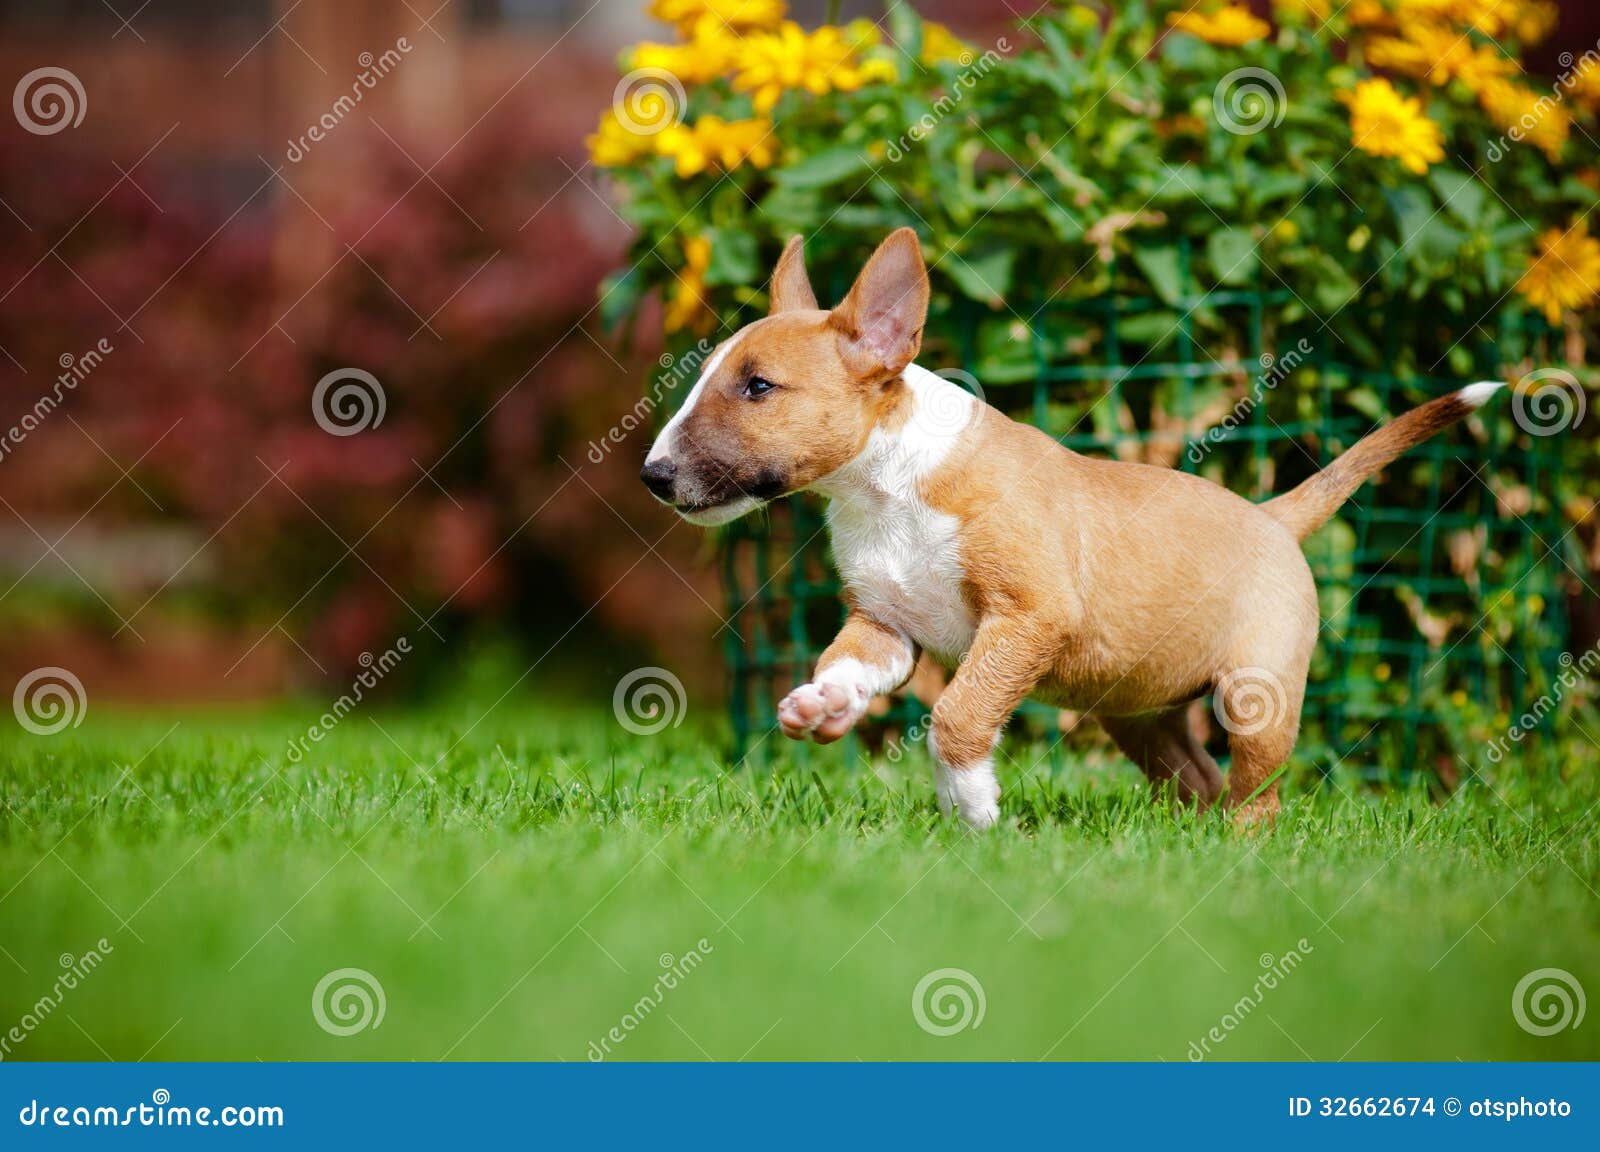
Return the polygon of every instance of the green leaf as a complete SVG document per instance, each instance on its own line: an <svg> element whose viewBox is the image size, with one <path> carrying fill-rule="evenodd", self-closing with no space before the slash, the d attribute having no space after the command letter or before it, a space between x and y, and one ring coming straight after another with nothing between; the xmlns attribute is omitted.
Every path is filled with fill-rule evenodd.
<svg viewBox="0 0 1600 1152"><path fill-rule="evenodd" d="M1345 269L1341 264L1326 253L1319 253L1315 265L1315 294L1317 302L1328 313L1336 312L1350 302L1360 289L1360 285Z"/></svg>
<svg viewBox="0 0 1600 1152"><path fill-rule="evenodd" d="M750 284L758 279L761 271L758 259L756 236L749 230L740 228L732 229L713 228L706 233L711 242L711 259L706 274L706 283L710 285L737 285Z"/></svg>
<svg viewBox="0 0 1600 1152"><path fill-rule="evenodd" d="M1003 304L1010 285L1017 250L1009 247L999 247L980 255L966 256L951 252L938 266L947 272L960 290L970 298L995 306Z"/></svg>
<svg viewBox="0 0 1600 1152"><path fill-rule="evenodd" d="M1469 228L1475 228L1482 222L1486 196L1485 186L1471 176L1440 166L1433 166L1428 173L1428 178L1446 210Z"/></svg>
<svg viewBox="0 0 1600 1152"><path fill-rule="evenodd" d="M637 264L630 263L628 268L605 277L601 284L599 305L602 328L607 331L616 331L635 311L644 288Z"/></svg>
<svg viewBox="0 0 1600 1152"><path fill-rule="evenodd" d="M1173 244L1153 247L1134 248L1133 259L1160 298L1169 305L1176 305L1183 294L1183 280L1178 249Z"/></svg>
<svg viewBox="0 0 1600 1152"><path fill-rule="evenodd" d="M840 146L816 152L793 166L775 172L774 179L781 185L792 188L818 188L827 186L870 167L873 162L863 148Z"/></svg>
<svg viewBox="0 0 1600 1152"><path fill-rule="evenodd" d="M1225 284L1239 286L1251 283L1259 266L1256 239L1247 228L1229 227L1211 231L1206 240L1207 257L1218 280Z"/></svg>
<svg viewBox="0 0 1600 1152"><path fill-rule="evenodd" d="M1380 421L1387 417L1382 399L1370 388L1358 387L1342 391L1339 398L1371 421Z"/></svg>
<svg viewBox="0 0 1600 1152"><path fill-rule="evenodd" d="M887 5L888 24L891 40L913 61L921 59L923 36L921 18L915 9L903 0L891 0Z"/></svg>

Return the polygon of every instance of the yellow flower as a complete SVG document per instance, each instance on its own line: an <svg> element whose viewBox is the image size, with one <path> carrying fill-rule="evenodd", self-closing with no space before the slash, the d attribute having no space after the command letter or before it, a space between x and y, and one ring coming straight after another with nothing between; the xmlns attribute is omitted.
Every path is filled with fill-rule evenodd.
<svg viewBox="0 0 1600 1152"><path fill-rule="evenodd" d="M686 262L671 290L663 318L663 325L668 334L687 328L697 335L706 335L715 321L715 315L709 305L704 276L710 265L711 247L709 239L703 235L686 238L684 245Z"/></svg>
<svg viewBox="0 0 1600 1152"><path fill-rule="evenodd" d="M1500 129L1513 134L1514 139L1531 143L1541 148L1553 163L1558 160L1570 133L1570 115L1553 93L1538 93L1514 82L1499 79L1488 82L1479 95L1483 108Z"/></svg>
<svg viewBox="0 0 1600 1152"><path fill-rule="evenodd" d="M1329 0L1272 0L1272 7L1281 16L1286 15L1295 17L1306 16L1320 22L1326 22L1330 17L1332 6Z"/></svg>
<svg viewBox="0 0 1600 1152"><path fill-rule="evenodd" d="M958 38L945 26L935 22L925 21L922 26L922 39L921 62L926 65L947 61L962 63L970 62L973 57L970 47Z"/></svg>
<svg viewBox="0 0 1600 1152"><path fill-rule="evenodd" d="M786 10L783 0L653 0L648 11L655 18L678 27L681 34L690 35L705 17L710 17L720 26L737 30L773 29L783 18Z"/></svg>
<svg viewBox="0 0 1600 1152"><path fill-rule="evenodd" d="M1578 311L1592 306L1600 292L1600 241L1589 236L1587 220L1578 222L1571 230L1551 229L1540 236L1537 243L1538 250L1516 286L1521 295L1544 312L1546 319L1553 325L1559 324L1564 310Z"/></svg>
<svg viewBox="0 0 1600 1152"><path fill-rule="evenodd" d="M1549 0L1535 0L1535 2L1518 4L1510 17L1511 30L1521 46L1535 45L1547 39L1557 26L1558 18L1558 7Z"/></svg>
<svg viewBox="0 0 1600 1152"><path fill-rule="evenodd" d="M633 131L617 117L614 111L608 110L603 116L596 133L587 137L586 142L593 163L599 167L614 167L628 165L641 156L650 154L656 148L653 134Z"/></svg>
<svg viewBox="0 0 1600 1152"><path fill-rule="evenodd" d="M1271 32L1271 25L1258 18L1243 4L1231 4L1213 13L1189 12L1169 15L1168 24L1174 28L1216 45L1239 46L1263 38Z"/></svg>
<svg viewBox="0 0 1600 1152"><path fill-rule="evenodd" d="M655 139L655 149L659 154L673 159L678 177L689 178L716 164L729 172L746 162L757 168L769 167L774 159L771 122L765 118L726 122L716 115L706 115L692 125L678 123L662 131Z"/></svg>
<svg viewBox="0 0 1600 1152"><path fill-rule="evenodd" d="M1562 82L1578 100L1592 108L1600 106L1600 63L1585 53L1575 64L1564 77Z"/></svg>
<svg viewBox="0 0 1600 1152"><path fill-rule="evenodd" d="M1404 20L1400 25L1400 35L1373 38L1367 46L1366 59L1374 66L1400 72L1442 86L1457 78L1477 95L1493 80L1515 75L1519 69L1515 61L1490 45L1476 45L1466 36L1444 25L1421 21Z"/></svg>
<svg viewBox="0 0 1600 1152"><path fill-rule="evenodd" d="M1340 95L1350 108L1352 139L1353 146L1372 155L1393 157L1414 174L1424 175L1429 165L1444 159L1442 129L1426 116L1418 98L1403 96L1386 78L1362 81L1352 93Z"/></svg>
<svg viewBox="0 0 1600 1152"><path fill-rule="evenodd" d="M1392 14L1381 0L1352 0L1347 9L1347 15L1352 25L1363 28L1391 28L1394 22Z"/></svg>
<svg viewBox="0 0 1600 1152"><path fill-rule="evenodd" d="M737 90L754 92L753 103L758 112L768 112L786 90L803 90L819 96L834 90L852 91L872 81L891 81L896 77L891 62L879 59L859 61L854 47L837 26L823 26L810 35L796 24L785 21L775 34L752 35L741 41L738 72L733 83Z"/></svg>
<svg viewBox="0 0 1600 1152"><path fill-rule="evenodd" d="M706 83L732 70L736 59L737 41L719 21L707 16L695 25L686 44L639 43L628 54L627 67L633 69L658 69L669 73L687 84Z"/></svg>

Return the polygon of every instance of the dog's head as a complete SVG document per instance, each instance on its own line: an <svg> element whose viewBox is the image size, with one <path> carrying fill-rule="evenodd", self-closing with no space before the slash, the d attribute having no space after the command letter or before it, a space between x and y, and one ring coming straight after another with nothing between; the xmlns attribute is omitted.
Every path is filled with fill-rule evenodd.
<svg viewBox="0 0 1600 1152"><path fill-rule="evenodd" d="M640 477L653 494L695 524L724 524L780 496L804 489L848 463L862 451L873 428L895 411L906 393L899 376L917 355L929 297L928 280L915 232L905 227L891 234L872 255L843 302L830 311L820 309L805 272L800 237L791 238L772 275L770 315L741 329L715 349L688 398L654 443Z"/></svg>

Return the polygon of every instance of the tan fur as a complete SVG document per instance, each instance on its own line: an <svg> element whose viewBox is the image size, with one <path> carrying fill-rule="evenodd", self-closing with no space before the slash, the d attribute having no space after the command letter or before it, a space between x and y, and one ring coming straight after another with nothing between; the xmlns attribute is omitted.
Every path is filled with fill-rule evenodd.
<svg viewBox="0 0 1600 1152"><path fill-rule="evenodd" d="M1233 757L1228 800L1247 819L1271 814L1277 807L1276 783L1263 787L1293 749L1318 622L1317 592L1297 541L1325 520L1371 472L1468 412L1471 406L1449 396L1405 415L1368 437L1299 488L1260 507L1196 475L1140 464L1098 460L1071 452L1037 429L987 407L917 488L921 502L957 522L963 598L976 627L971 643L933 709L932 739L942 803L968 766L987 765L1002 725L1025 696L1095 716L1159 790L1204 806L1221 796L1222 776L1190 729L1184 704L1215 689ZM918 350L928 288L914 234L904 228L882 244L843 303L831 313L817 311L794 240L773 276L773 315L747 328L688 422L681 469L701 451L732 472L782 476L784 492L806 487L858 457L875 427L891 432L905 423L913 397L902 375ZM779 714L786 734L825 741L838 738L865 712L871 696L897 687L909 677L919 649L902 631L868 616L846 582L849 619L819 661L815 682L786 698ZM781 391L753 402L738 389L754 373L774 381ZM1263 683L1271 706L1260 712Z"/></svg>
<svg viewBox="0 0 1600 1152"><path fill-rule="evenodd" d="M1405 413L1362 439L1328 466L1291 491L1268 502L1262 507L1303 540L1325 522L1368 478L1397 457L1467 415L1474 408L1453 392Z"/></svg>

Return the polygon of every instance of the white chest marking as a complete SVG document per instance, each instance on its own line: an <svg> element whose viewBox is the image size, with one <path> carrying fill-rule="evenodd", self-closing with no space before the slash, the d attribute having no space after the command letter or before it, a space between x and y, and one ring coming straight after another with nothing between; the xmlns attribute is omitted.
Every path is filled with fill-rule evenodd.
<svg viewBox="0 0 1600 1152"><path fill-rule="evenodd" d="M976 401L957 386L913 365L903 375L913 395L913 411L905 426L894 434L874 432L861 456L815 486L830 498L828 521L835 556L842 578L864 613L882 623L899 628L923 647L948 662L956 659L969 648L976 627L961 593L966 573L961 558L957 518L928 506L918 486L939 465L978 409Z"/></svg>

